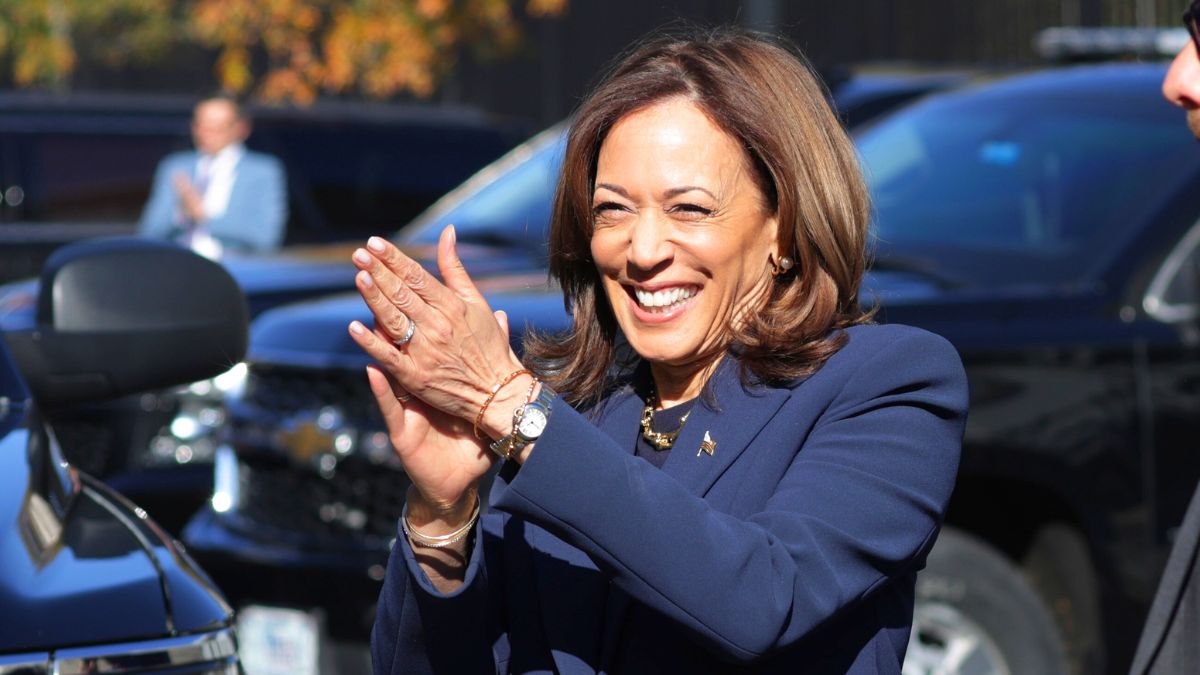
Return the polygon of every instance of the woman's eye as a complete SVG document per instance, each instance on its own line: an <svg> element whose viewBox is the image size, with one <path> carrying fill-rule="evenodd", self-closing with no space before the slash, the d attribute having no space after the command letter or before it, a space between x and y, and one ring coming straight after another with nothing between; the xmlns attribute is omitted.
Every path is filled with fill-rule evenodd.
<svg viewBox="0 0 1200 675"><path fill-rule="evenodd" d="M684 203L671 207L670 211L687 218L704 218L712 215L712 210L696 204Z"/></svg>
<svg viewBox="0 0 1200 675"><path fill-rule="evenodd" d="M598 220L610 219L620 214L620 212L625 210L623 206L614 202L604 202L596 204L593 208L593 217Z"/></svg>

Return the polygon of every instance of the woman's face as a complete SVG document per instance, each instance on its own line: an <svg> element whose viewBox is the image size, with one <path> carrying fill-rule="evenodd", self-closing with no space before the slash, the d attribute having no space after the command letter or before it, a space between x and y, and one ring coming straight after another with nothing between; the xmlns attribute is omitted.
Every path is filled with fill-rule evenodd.
<svg viewBox="0 0 1200 675"><path fill-rule="evenodd" d="M652 364L702 369L724 350L728 328L762 305L771 282L768 264L770 255L778 256L778 224L754 178L746 152L691 102L677 97L633 113L616 122L600 148L593 199L594 230L591 241L591 252L616 319L632 347Z"/></svg>

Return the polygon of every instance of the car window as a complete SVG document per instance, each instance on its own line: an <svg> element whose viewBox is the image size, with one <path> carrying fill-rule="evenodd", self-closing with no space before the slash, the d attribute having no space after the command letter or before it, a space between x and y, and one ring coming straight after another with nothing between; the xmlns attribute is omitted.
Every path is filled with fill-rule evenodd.
<svg viewBox="0 0 1200 675"><path fill-rule="evenodd" d="M51 133L31 134L23 141L13 140L14 153L21 163L20 186L25 194L21 204L7 203L4 220L87 222L130 222L139 216L149 192L148 179L164 154L187 146L185 137L162 133L98 133L86 131L78 133Z"/></svg>
<svg viewBox="0 0 1200 675"><path fill-rule="evenodd" d="M1164 296L1164 302L1177 307L1187 305L1193 306L1193 314L1195 311L1194 307L1197 301L1197 285L1200 281L1200 256L1197 248L1193 247L1190 252L1182 261L1177 273L1173 276Z"/></svg>
<svg viewBox="0 0 1200 675"><path fill-rule="evenodd" d="M511 147L515 131L499 126L405 123L395 120L371 123L349 119L274 119L267 117L257 121L247 146L276 156L285 166L290 189L292 218L289 223L289 242L344 239L396 229L410 220L441 195Z"/></svg>
<svg viewBox="0 0 1200 675"><path fill-rule="evenodd" d="M553 197L565 150L565 129L555 127L540 134L477 174L460 188L448 194L410 224L405 230L403 241L413 244L434 244L445 224L454 224L459 242L485 245L514 246L534 252L539 259L547 257L547 231L550 220Z"/></svg>
<svg viewBox="0 0 1200 675"><path fill-rule="evenodd" d="M1170 322L1192 320L1200 315L1200 234L1200 223L1196 223L1167 257L1150 284L1143 303L1145 310L1158 319Z"/></svg>
<svg viewBox="0 0 1200 675"><path fill-rule="evenodd" d="M3 339L0 339L0 399L8 399L0 402L0 417L3 417L3 408L14 403L23 401L29 396L23 380L20 377Z"/></svg>
<svg viewBox="0 0 1200 675"><path fill-rule="evenodd" d="M993 99L978 101L968 96L931 100L901 112L862 134L857 141L875 207L874 230L882 249L918 251L933 246L953 246L965 252L1001 252L1041 263L1021 268L1026 280L1055 282L1075 278L1122 241L1147 208L1175 189L1181 165L1195 152L1177 115L1155 99L1142 106L1112 106L1100 101L1081 101L1078 105L1035 98L998 103Z"/></svg>

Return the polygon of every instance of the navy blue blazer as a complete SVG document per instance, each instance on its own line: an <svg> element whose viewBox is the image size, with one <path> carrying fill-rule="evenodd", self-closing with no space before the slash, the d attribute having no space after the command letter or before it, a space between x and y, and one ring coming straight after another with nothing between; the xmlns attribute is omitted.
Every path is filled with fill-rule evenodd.
<svg viewBox="0 0 1200 675"><path fill-rule="evenodd" d="M941 337L907 326L885 325L850 328L848 342L816 373L785 388L743 387L735 361L726 358L710 381L716 404L697 403L661 471L634 454L644 400L628 385L587 416L556 399L549 424L526 464L502 469L460 590L445 596L431 586L401 533L391 554L371 641L376 673L900 673L912 621L915 579L937 535L957 474L967 403L966 379L956 351ZM706 433L717 443L711 455L699 450Z"/></svg>
<svg viewBox="0 0 1200 675"><path fill-rule="evenodd" d="M264 253L278 249L283 243L288 215L286 178L282 164L274 156L246 150L235 166L235 177L225 213L204 223L206 230L227 251ZM150 196L139 222L139 233L144 236L161 239L177 240L186 229L178 219L179 209L178 198L173 182L175 174L181 173L191 178L195 175L200 156L197 151L172 153L162 160L157 168Z"/></svg>

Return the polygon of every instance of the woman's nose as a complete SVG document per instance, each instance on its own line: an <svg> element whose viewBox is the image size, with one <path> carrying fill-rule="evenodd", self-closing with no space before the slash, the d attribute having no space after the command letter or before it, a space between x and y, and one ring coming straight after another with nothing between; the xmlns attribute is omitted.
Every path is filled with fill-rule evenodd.
<svg viewBox="0 0 1200 675"><path fill-rule="evenodd" d="M1200 108L1200 57L1197 53L1194 41L1189 40L1187 46L1178 53L1172 63L1163 83L1163 94L1171 103L1189 110Z"/></svg>
<svg viewBox="0 0 1200 675"><path fill-rule="evenodd" d="M646 271L653 270L672 258L673 248L669 237L670 225L661 214L645 208L639 214L632 226L629 236L628 260L634 267Z"/></svg>

